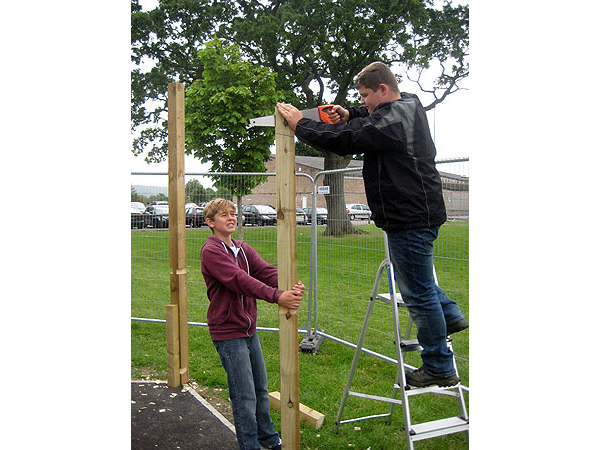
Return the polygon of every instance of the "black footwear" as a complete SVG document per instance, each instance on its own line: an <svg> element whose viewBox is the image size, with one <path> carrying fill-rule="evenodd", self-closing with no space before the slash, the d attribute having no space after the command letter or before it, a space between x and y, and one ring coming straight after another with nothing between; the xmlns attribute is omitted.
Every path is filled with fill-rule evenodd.
<svg viewBox="0 0 600 450"><path fill-rule="evenodd" d="M280 438L278 442L274 447L262 447L264 446L260 445L261 450L281 450L282 448L282 442Z"/></svg>
<svg viewBox="0 0 600 450"><path fill-rule="evenodd" d="M459 383L460 380L456 373L445 377L441 377L429 374L422 367L413 371L407 371L405 372L407 384L414 387L425 387L433 385L437 385L441 387L453 386Z"/></svg>
<svg viewBox="0 0 600 450"><path fill-rule="evenodd" d="M469 322L465 319L460 319L460 320L449 325L447 325L447 335L453 334L457 332L459 332L469 327Z"/></svg>

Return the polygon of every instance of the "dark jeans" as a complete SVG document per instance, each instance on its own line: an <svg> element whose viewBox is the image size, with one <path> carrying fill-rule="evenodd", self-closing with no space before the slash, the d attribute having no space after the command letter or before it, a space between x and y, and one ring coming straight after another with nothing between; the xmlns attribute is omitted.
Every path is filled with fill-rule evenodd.
<svg viewBox="0 0 600 450"><path fill-rule="evenodd" d="M279 441L279 434L274 431L274 426L269 413L269 401L267 385L267 373L257 332L251 337L220 341L213 341L227 375L229 394L231 400L237 439L241 450L260 450L259 443L267 448L274 447Z"/></svg>
<svg viewBox="0 0 600 450"><path fill-rule="evenodd" d="M454 301L448 298L442 289L435 283L433 267L433 244L438 235L439 227L405 230L387 231L390 256L399 290L413 320L417 327L417 338L423 349L421 355L424 369L432 375L445 376L455 373L452 352L447 348L446 337L446 326L461 320L464 316Z"/></svg>

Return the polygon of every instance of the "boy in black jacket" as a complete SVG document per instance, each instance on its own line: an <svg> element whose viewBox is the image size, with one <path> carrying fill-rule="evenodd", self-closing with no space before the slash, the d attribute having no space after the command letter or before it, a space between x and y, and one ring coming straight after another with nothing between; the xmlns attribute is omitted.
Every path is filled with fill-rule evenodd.
<svg viewBox="0 0 600 450"><path fill-rule="evenodd" d="M433 385L452 386L459 382L453 363L452 353L446 346L446 336L467 328L469 324L455 302L447 297L435 282L433 270L433 244L446 217L441 180L434 163L436 152L430 133L425 111L416 95L399 92L396 79L388 66L381 62L374 62L361 71L355 81L363 106L344 108L336 104L328 113L333 124L303 118L301 112L291 105L278 103L277 108L300 140L318 149L332 152L340 155L364 153L363 176L367 199L375 224L387 233L391 260L401 294L417 327L417 337L422 348L423 367L406 374L408 384L418 387Z"/></svg>

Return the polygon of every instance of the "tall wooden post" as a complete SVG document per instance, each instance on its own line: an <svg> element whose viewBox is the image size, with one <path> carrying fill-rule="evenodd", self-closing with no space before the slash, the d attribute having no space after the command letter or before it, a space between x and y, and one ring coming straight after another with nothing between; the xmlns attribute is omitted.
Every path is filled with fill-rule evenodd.
<svg viewBox="0 0 600 450"><path fill-rule="evenodd" d="M178 305L176 304L168 304L166 307L166 322L167 344L167 376L168 386L175 387L180 385L180 351Z"/></svg>
<svg viewBox="0 0 600 450"><path fill-rule="evenodd" d="M297 281L296 219L295 202L295 150L294 133L287 125L279 112L275 109L277 209L277 246L278 286L281 290L290 290ZM299 380L298 329L298 311L279 306L279 313L280 377L281 395L282 447L287 450L300 450Z"/></svg>
<svg viewBox="0 0 600 450"><path fill-rule="evenodd" d="M189 375L187 293L186 240L185 215L185 180L184 159L185 137L185 113L184 106L185 94L184 85L180 83L168 83L168 156L169 232L170 266L172 271L170 275L171 305L177 305L177 309L167 307L166 313L167 321L178 319L178 325L171 324L167 326L168 330L178 330L179 349L175 348L175 343L171 342L171 350L173 354L169 355L169 341L167 361L172 367L168 366L168 385L174 387L189 381ZM167 336L167 340L175 341L171 331L171 336Z"/></svg>

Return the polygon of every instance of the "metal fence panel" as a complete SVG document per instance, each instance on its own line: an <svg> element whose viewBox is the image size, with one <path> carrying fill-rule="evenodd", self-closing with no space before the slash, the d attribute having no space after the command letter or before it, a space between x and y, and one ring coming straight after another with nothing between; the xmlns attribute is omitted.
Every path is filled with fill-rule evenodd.
<svg viewBox="0 0 600 450"><path fill-rule="evenodd" d="M310 328L330 339L349 346L356 346L379 265L384 260L383 233L369 220L357 219L351 222L358 233L341 237L325 236L326 224L316 223L309 225L298 223L297 231L298 276L310 290L299 311L299 326ZM435 265L439 284L468 317L469 301L469 208L468 204L469 184L468 163L466 159L437 161L443 184L448 220L441 228L435 247ZM164 320L164 307L170 302L168 230L151 226L132 230L131 239L132 274L132 318ZM276 206L275 174L221 174L208 173L204 174L186 174L186 199L198 205L218 196L232 199L237 205L237 198L232 193L232 189L260 179L261 183L241 199L243 204L264 204ZM304 173L297 173L296 205L300 207L316 205L321 208L326 205L326 196L343 195L339 200L345 203L366 203L360 169L345 169L338 171L321 171L312 177ZM195 226L190 223L187 229L188 301L189 322L205 325L208 302L205 285L200 269L200 251L206 239L211 233L206 225ZM390 307L377 301L365 342L366 348L387 360L395 358ZM252 226L246 223L234 237L251 244L267 262L276 265L277 234L275 226ZM132 181L132 201L137 198L145 203L166 199L167 174L153 174L157 184L165 185L164 192L144 190L141 180L145 173L134 173ZM278 309L272 305L259 301L258 327L273 330L278 327ZM317 189L333 179L325 175L337 172L343 176L343 193L317 194ZM461 374L468 366L468 344L454 349ZM330 215L327 219L331 226L335 220L348 222L348 217L335 218ZM387 284L384 279L379 292L386 292ZM406 324L407 314L401 314L402 325Z"/></svg>
<svg viewBox="0 0 600 450"><path fill-rule="evenodd" d="M132 285L132 319L137 320L164 320L165 305L170 303L170 289L169 242L168 229L153 225L147 216L147 226L135 229L133 222L131 235ZM218 174L214 173L193 174L186 174L186 206L198 205L201 211L205 203L216 197L230 198L237 205L237 198L233 193L234 188L262 182L250 194L242 197L243 205L258 204L276 206L275 173ZM212 234L208 226L194 215L191 209L186 218L188 305L188 321L205 327L209 302L206 293L206 287L201 271L200 253L207 237ZM270 264L277 265L277 231L275 225L259 225L248 222L234 233L233 238L240 239L249 244ZM166 201L167 173L153 174L132 172L132 201L138 200L149 206L153 202ZM297 228L298 276L308 287L310 251L310 226L299 222ZM278 306L258 300L258 327L264 329L278 329ZM161 189L154 187L148 190L141 179L145 177L155 178L149 183L166 186ZM304 302L299 313L300 323L308 317L308 302ZM302 203L299 197L297 204Z"/></svg>
<svg viewBox="0 0 600 450"><path fill-rule="evenodd" d="M316 283L315 294L315 313L316 333L346 345L355 346L359 337L380 264L385 259L383 232L368 220L356 220L352 222L358 233L340 238L327 237L321 232L317 234L317 250L315 274ZM464 314L468 317L469 301L468 276L468 221L469 217L468 200L468 159L441 161L438 166L442 179L449 220L442 226L434 247L435 265L439 284L451 299L457 302ZM381 358L390 361L396 360L390 307L382 302L376 302L364 343L364 347ZM468 345L454 348L460 372L468 371ZM337 171L325 171L314 176L317 181L326 174L343 173L347 178L358 179L362 171L347 169ZM407 363L419 366L418 354L408 355ZM401 317L401 329L404 333L409 314L405 310ZM378 293L388 292L387 280L384 274ZM347 192L337 194L331 192L328 196L343 195L338 201L349 203ZM412 337L416 337L416 330L414 326Z"/></svg>

